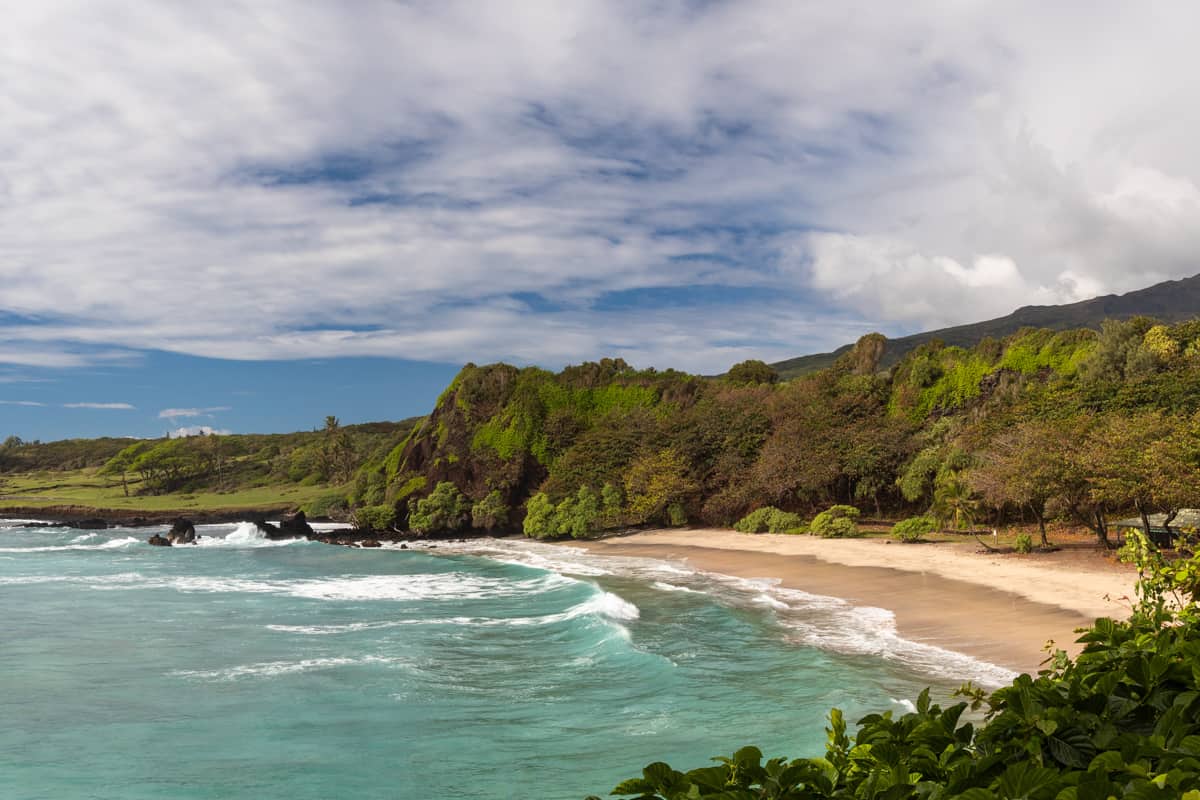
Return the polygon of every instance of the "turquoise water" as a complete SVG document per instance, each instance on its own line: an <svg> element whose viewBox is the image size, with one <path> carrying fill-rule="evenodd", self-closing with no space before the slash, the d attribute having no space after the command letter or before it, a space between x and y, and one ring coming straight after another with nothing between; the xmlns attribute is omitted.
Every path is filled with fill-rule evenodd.
<svg viewBox="0 0 1200 800"><path fill-rule="evenodd" d="M201 547L154 548L143 543L153 529L88 532L0 524L0 798L567 798L605 792L652 759L693 767L745 743L758 743L769 754L798 756L822 751L824 716L834 704L854 714L894 708L931 682L941 693L965 679L1003 680L1002 670L897 637L888 614L757 582L698 573L676 563L595 556L575 550L511 540L443 545L431 550L351 549L306 542L269 543L247 525L201 526Z"/></svg>

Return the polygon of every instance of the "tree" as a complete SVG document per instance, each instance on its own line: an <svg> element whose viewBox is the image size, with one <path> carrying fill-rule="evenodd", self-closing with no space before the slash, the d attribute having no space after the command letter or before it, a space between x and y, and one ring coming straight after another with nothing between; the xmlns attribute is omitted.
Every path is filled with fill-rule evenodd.
<svg viewBox="0 0 1200 800"><path fill-rule="evenodd" d="M1010 503L1029 510L1038 524L1042 547L1049 547L1046 526L1047 506L1054 498L1068 491L1073 472L1072 463L1074 456L1069 430L1062 423L1051 420L1030 420L998 433L978 455L976 465L967 471L966 480L969 487L980 494L984 501L997 508Z"/></svg>
<svg viewBox="0 0 1200 800"><path fill-rule="evenodd" d="M131 445L121 450L98 471L98 475L120 475L124 494L127 498L129 494L127 479L127 474L136 459L150 447L149 443L143 441Z"/></svg>
<svg viewBox="0 0 1200 800"><path fill-rule="evenodd" d="M538 492L529 498L526 504L526 514L523 524L523 532L527 537L536 538L544 538L557 534L555 522L555 508L546 492Z"/></svg>
<svg viewBox="0 0 1200 800"><path fill-rule="evenodd" d="M469 502L452 482L440 481L428 497L410 503L409 524L410 529L418 533L425 533L459 530L466 525L470 508Z"/></svg>
<svg viewBox="0 0 1200 800"><path fill-rule="evenodd" d="M979 501L962 473L958 471L947 470L939 474L934 493L934 500L930 511L943 523L951 523L955 529L973 529L975 515L978 511Z"/></svg>
<svg viewBox="0 0 1200 800"><path fill-rule="evenodd" d="M675 450L667 449L641 456L631 464L625 478L625 488L630 514L640 522L667 522L667 511L673 505L685 507L700 487L689 475L688 466Z"/></svg>
<svg viewBox="0 0 1200 800"><path fill-rule="evenodd" d="M498 490L493 490L471 507L471 519L472 527L491 531L507 524L509 509L502 496Z"/></svg>
<svg viewBox="0 0 1200 800"><path fill-rule="evenodd" d="M759 384L777 384L780 378L777 371L769 365L759 359L751 359L733 365L726 374L725 379L731 383L752 385Z"/></svg>
<svg viewBox="0 0 1200 800"><path fill-rule="evenodd" d="M1110 414L1103 417L1093 431L1088 447L1089 465L1093 474L1091 493L1097 503L1110 507L1133 507L1141 518L1144 535L1150 536L1149 514L1159 512L1166 514L1165 525L1169 526L1181 507L1196 500L1200 493L1196 488L1200 483L1200 440L1195 421L1164 414L1158 411L1145 411L1134 414Z"/></svg>
<svg viewBox="0 0 1200 800"><path fill-rule="evenodd" d="M835 366L847 370L856 375L871 375L877 371L887 346L887 338L882 334L874 332L860 337L852 348L838 359Z"/></svg>

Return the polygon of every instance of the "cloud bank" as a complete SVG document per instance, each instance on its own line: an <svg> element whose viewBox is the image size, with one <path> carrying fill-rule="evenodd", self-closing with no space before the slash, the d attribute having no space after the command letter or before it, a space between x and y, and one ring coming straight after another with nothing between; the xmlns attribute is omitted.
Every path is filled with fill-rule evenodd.
<svg viewBox="0 0 1200 800"><path fill-rule="evenodd" d="M615 354L637 363L713 371L750 356L777 358L837 345L873 328L897 333L1005 314L1021 304L1070 301L1196 273L1200 239L1200 103L1194 42L1200 8L1184 4L1137 8L1115 3L1059 6L930 2L892 6L751 0L735 3L530 2L518 4L362 2L354 9L259 0L210 7L116 3L27 3L9 10L0 38L0 364L71 369L147 347L220 358L254 359L378 355L445 361L508 359L549 364Z"/></svg>

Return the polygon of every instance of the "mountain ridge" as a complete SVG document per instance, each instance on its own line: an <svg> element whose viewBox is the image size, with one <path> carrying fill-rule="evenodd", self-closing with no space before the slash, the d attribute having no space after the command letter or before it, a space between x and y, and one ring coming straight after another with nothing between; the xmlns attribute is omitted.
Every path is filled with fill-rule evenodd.
<svg viewBox="0 0 1200 800"><path fill-rule="evenodd" d="M1109 294L1068 304L1023 306L1005 316L983 321L933 330L887 340L881 363L883 367L893 366L906 354L921 345L939 339L948 346L972 347L987 337L1002 338L1024 328L1047 328L1055 331L1082 328L1099 329L1103 320L1148 316L1165 323L1181 322L1200 315L1200 274L1186 278L1165 281L1123 294ZM772 363L772 367L785 379L802 376L828 367L854 346L851 342L830 352L805 355Z"/></svg>

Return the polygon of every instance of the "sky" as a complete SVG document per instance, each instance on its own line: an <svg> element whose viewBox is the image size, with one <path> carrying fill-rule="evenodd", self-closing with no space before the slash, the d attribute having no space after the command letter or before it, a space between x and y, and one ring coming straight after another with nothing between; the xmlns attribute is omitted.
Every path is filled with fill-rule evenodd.
<svg viewBox="0 0 1200 800"><path fill-rule="evenodd" d="M424 414L461 363L502 361L550 367L613 355L637 365L714 374L745 358L775 360L834 348L874 329L891 336L999 316L1023 305L1068 302L1200 273L1200 62L1194 42L1200 6L1188 3L798 2L794 0L587 0L177 3L42 0L6 8L0 51L0 437L153 436L180 429L283 431L318 427L327 413L354 422Z"/></svg>

